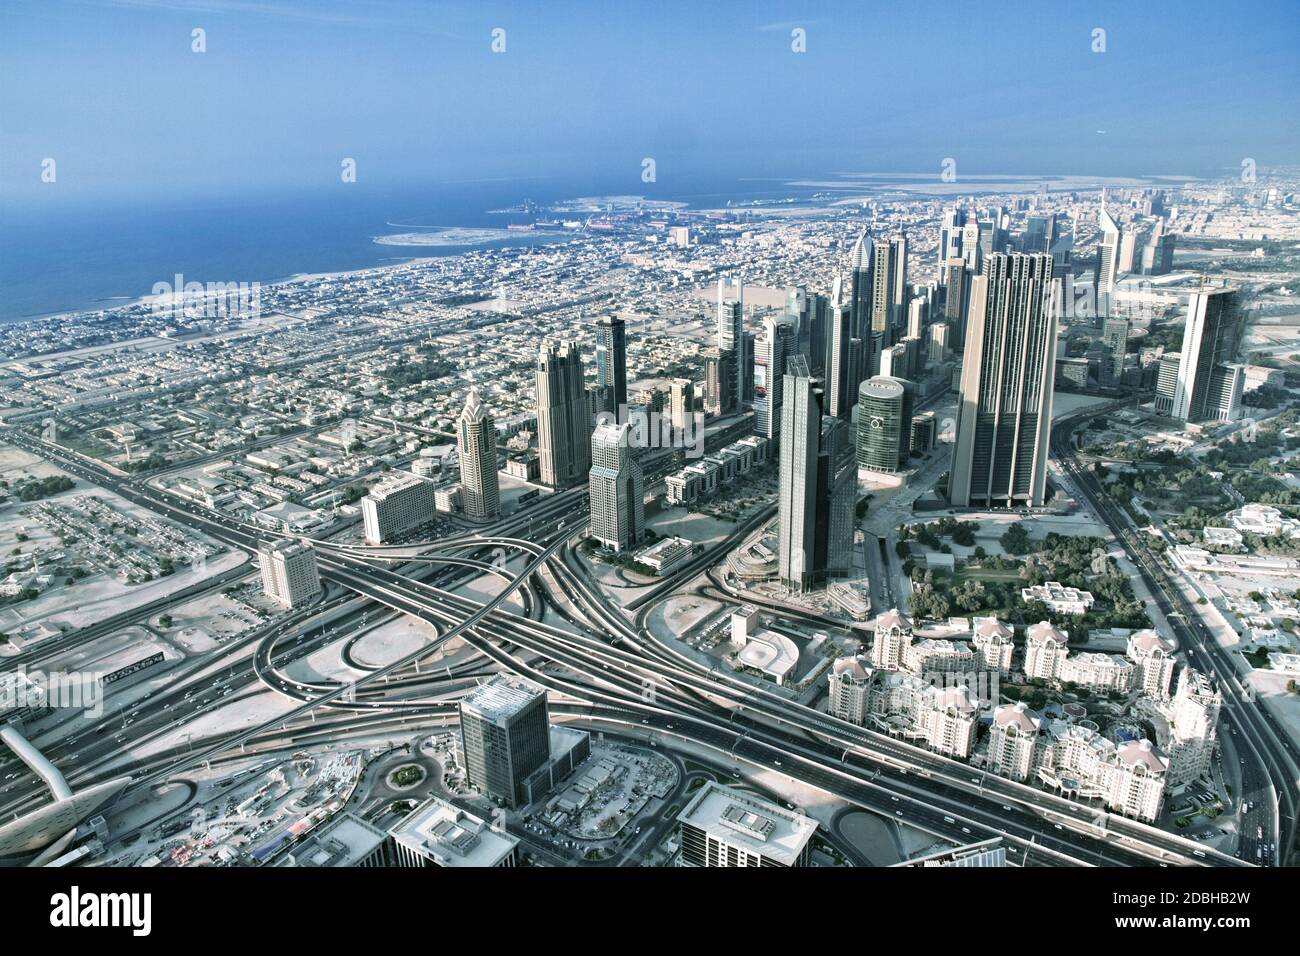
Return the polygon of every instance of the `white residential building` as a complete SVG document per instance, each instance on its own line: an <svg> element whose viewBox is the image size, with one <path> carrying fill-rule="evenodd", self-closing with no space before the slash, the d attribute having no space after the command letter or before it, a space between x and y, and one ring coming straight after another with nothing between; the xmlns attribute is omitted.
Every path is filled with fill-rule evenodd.
<svg viewBox="0 0 1300 956"><path fill-rule="evenodd" d="M1024 671L1028 678L1052 681L1060 680L1062 666L1068 655L1068 634L1048 622L1044 621L1030 626L1027 631Z"/></svg>
<svg viewBox="0 0 1300 956"><path fill-rule="evenodd" d="M1150 628L1131 633L1127 645L1127 655L1137 668L1136 685L1144 695L1158 699L1167 699L1170 695L1175 660L1173 656L1176 649L1175 643Z"/></svg>
<svg viewBox="0 0 1300 956"><path fill-rule="evenodd" d="M828 712L835 717L860 725L865 724L869 713L870 698L873 673L869 659L862 655L838 658L833 664L828 678L829 686Z"/></svg>
<svg viewBox="0 0 1300 956"><path fill-rule="evenodd" d="M1180 787L1209 773L1211 760L1215 751L1218 719L1222 703L1222 694L1206 674L1191 668L1184 668L1180 674L1177 689L1168 711L1170 730L1169 748L1171 786Z"/></svg>
<svg viewBox="0 0 1300 956"><path fill-rule="evenodd" d="M971 644L977 655L979 666L986 670L999 672L1004 675L1010 671L1014 649L1013 629L993 617L975 618Z"/></svg>
<svg viewBox="0 0 1300 956"><path fill-rule="evenodd" d="M1088 799L1101 799L1113 811L1149 822L1157 819L1166 784L1170 759L1147 741L1132 741L1118 745L1083 724L1067 724L1061 720L1048 723L1037 763L1037 773L1040 780L1068 795Z"/></svg>
<svg viewBox="0 0 1300 956"><path fill-rule="evenodd" d="M1033 768L1033 759L1042 719L1022 702L998 706L993 713L987 755L987 765L990 772L1018 781L1027 781Z"/></svg>
<svg viewBox="0 0 1300 956"><path fill-rule="evenodd" d="M912 622L895 608L878 616L875 625L875 633L872 648L872 667L876 669L893 670L899 669L904 665L907 649L912 641Z"/></svg>
<svg viewBox="0 0 1300 956"><path fill-rule="evenodd" d="M976 655L968 644L946 640L925 639L908 644L904 652L904 668L912 673L921 674L940 672L961 672L968 673L976 670Z"/></svg>
<svg viewBox="0 0 1300 956"><path fill-rule="evenodd" d="M1122 657L1104 653L1086 652L1062 660L1060 671L1060 680L1065 683L1071 683L1099 693L1111 693L1126 694L1133 688L1136 672L1135 665Z"/></svg>

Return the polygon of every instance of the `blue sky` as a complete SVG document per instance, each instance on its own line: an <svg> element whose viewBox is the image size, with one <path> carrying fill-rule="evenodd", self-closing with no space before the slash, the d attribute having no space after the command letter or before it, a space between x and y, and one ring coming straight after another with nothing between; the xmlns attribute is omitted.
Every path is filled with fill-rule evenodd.
<svg viewBox="0 0 1300 956"><path fill-rule="evenodd" d="M40 161L57 159L60 202L282 192L337 184L341 158L355 157L360 181L382 187L483 178L627 178L628 192L638 192L641 158L654 156L661 185L679 178L824 175L840 171L931 171L953 156L962 172L1123 174L1231 172L1249 155L1263 166L1300 160L1300 3L1286 2L866 2L786 4L755 2L440 2L302 0L6 0L0 8L0 191L18 200L41 200ZM206 29L207 53L191 53L191 29ZM806 29L807 53L790 51L794 27ZM491 30L506 30L506 53L491 53ZM1106 29L1106 53L1091 52L1093 28Z"/></svg>

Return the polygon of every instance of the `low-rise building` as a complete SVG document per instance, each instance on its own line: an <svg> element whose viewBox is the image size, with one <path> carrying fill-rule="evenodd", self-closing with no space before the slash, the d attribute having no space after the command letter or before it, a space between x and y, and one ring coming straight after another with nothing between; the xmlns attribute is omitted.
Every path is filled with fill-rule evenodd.
<svg viewBox="0 0 1300 956"><path fill-rule="evenodd" d="M1078 615L1083 615L1094 602L1094 596L1089 592L1071 587L1064 586L1058 582L1050 581L1043 584L1021 589L1022 600L1026 602L1039 601L1047 605L1056 613Z"/></svg>

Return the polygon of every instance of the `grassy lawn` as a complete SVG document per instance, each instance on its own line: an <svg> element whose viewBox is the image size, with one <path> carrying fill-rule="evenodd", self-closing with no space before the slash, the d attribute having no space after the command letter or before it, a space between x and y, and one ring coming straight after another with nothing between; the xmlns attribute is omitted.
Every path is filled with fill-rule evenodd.
<svg viewBox="0 0 1300 956"><path fill-rule="evenodd" d="M964 566L957 569L953 576L953 584L959 584L968 581L1005 582L1020 581L1018 569L999 570L985 569L976 567Z"/></svg>

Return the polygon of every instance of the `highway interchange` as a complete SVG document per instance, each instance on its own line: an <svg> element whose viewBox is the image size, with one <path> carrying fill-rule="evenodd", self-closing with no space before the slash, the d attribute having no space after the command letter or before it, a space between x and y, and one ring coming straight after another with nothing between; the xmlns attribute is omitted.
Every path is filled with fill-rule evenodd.
<svg viewBox="0 0 1300 956"><path fill-rule="evenodd" d="M721 670L704 666L651 635L643 621L655 598L685 586L771 513L762 511L637 600L630 615L611 603L577 557L573 546L585 523L585 488L549 496L479 532L459 535L398 551L315 542L329 591L316 607L294 614L200 662L183 680L132 708L75 731L48 754L78 788L122 773L121 752L160 737L208 711L268 687L294 704L288 713L257 725L170 748L131 768L134 789L156 785L206 761L351 734L438 724L454 716L454 699L474 678L499 667L523 674L552 690L552 711L562 718L710 748L723 760L785 774L959 845L1001 834L1011 853L1030 863L1054 865L1245 865L1240 861L1163 831L1024 786L830 717ZM297 682L284 672L289 663L365 628L366 620L389 611L415 615L437 628L437 639L385 667L373 668L350 685ZM115 474L58 446L13 429L5 438L80 477L234 547L251 550L265 533ZM479 653L452 672L419 668L420 660L457 635ZM0 788L0 812L5 819L41 804L44 789L29 779ZM1247 742L1248 770L1281 780L1288 752ZM60 652L111 631L142 610L58 638ZM500 578L501 588L486 604L456 591L457 587L485 574ZM1251 703L1252 718L1233 705L1229 720L1262 733L1269 718ZM1294 829L1294 806L1287 802L1281 815L1288 833ZM547 609L566 626L545 622ZM329 625L313 622L328 610Z"/></svg>

